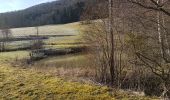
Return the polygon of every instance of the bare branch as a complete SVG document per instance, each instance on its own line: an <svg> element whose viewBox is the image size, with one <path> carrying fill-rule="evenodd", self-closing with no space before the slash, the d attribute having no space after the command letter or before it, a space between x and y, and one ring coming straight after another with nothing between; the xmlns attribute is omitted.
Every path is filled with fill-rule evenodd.
<svg viewBox="0 0 170 100"><path fill-rule="evenodd" d="M164 5L159 5L158 3L153 0L149 0L153 3L155 3L153 4L157 6L156 7L148 6L139 2L138 2L135 0L127 0L130 2L137 5L147 9L155 10L156 11L160 11L169 16L170 16L170 12L164 9L163 6Z"/></svg>

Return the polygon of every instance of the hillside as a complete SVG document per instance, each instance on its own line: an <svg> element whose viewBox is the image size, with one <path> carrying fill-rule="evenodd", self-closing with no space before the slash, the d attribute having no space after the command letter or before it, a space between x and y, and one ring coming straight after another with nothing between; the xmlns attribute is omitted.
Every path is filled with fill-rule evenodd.
<svg viewBox="0 0 170 100"><path fill-rule="evenodd" d="M37 5L34 6L23 10L10 12L5 13L1 13L0 16L0 28L8 27L12 28L21 27L36 26L54 24L61 24L66 23L75 22L80 20L80 15L81 15L83 11L85 6L85 2L86 0L59 0L51 2L50 2Z"/></svg>

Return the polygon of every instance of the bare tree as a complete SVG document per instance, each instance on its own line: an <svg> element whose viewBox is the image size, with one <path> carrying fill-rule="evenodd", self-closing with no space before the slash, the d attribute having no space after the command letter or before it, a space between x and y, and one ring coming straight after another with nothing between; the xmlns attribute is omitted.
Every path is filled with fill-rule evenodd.
<svg viewBox="0 0 170 100"><path fill-rule="evenodd" d="M107 83L111 83L111 85L117 87L121 87L120 84L131 78L137 77L137 84L131 87L136 87L142 89L142 77L147 78L148 73L151 72L157 77L161 79L162 86L164 90L163 95L164 97L168 93L170 85L170 62L169 64L170 56L170 44L169 23L170 19L168 14L163 11L167 12L169 1L165 0L157 0L156 4L151 0L109 0L106 7L104 12L110 12L106 17L98 18L101 20L92 21L92 23L87 25L88 27L85 32L86 37L85 39L91 41L88 43L93 44L92 48L96 55L95 56L98 61L99 71L101 75L100 79ZM140 76L133 76L129 77L128 74L132 74L136 75L136 73L140 73ZM156 8L158 7L154 5L164 5L160 8ZM154 9L146 8L148 7L155 7ZM103 9L101 10L98 14L102 13ZM144 7L140 5L146 5L147 7Z"/></svg>
<svg viewBox="0 0 170 100"><path fill-rule="evenodd" d="M110 40L111 45L110 58L109 63L110 61L110 68L111 82L112 85L115 84L116 80L114 79L116 79L115 72L115 59L114 61L115 53L115 46L114 39L115 35L114 37L113 26L113 0L109 0L109 30L110 38L111 42Z"/></svg>
<svg viewBox="0 0 170 100"><path fill-rule="evenodd" d="M6 45L8 41L9 43L9 40L12 36L12 34L10 30L11 29L6 28L4 29L2 29L0 33L1 33L0 36L1 34L0 38L1 36L0 48L2 52L3 50L4 52L5 48Z"/></svg>
<svg viewBox="0 0 170 100"><path fill-rule="evenodd" d="M98 65L96 65L98 69L99 79L102 83L108 84L113 87L118 88L116 87L121 87L123 70L124 70L125 66L123 62L124 50L124 42L122 41L122 37L123 31L120 31L119 27L123 26L122 25L122 23L117 26L115 25L118 24L120 19L118 18L120 14L117 15L113 13L118 13L118 9L122 8L117 6L121 4L118 0L107 0L107 2L98 2L98 3L97 7L101 8L102 7L104 8L101 10L88 10L90 9L89 7L85 14L83 14L83 18L92 18L91 16L94 16L92 12L90 12L88 11L93 11L99 19L94 21L95 20L89 19L91 20L91 24L87 23L88 26L84 33L85 33L84 39L90 44L93 46L91 46L94 56L95 54L95 59ZM103 4L101 5L100 3L101 3ZM103 15L104 13L105 15L105 16Z"/></svg>
<svg viewBox="0 0 170 100"><path fill-rule="evenodd" d="M169 90L170 80L170 68L169 63L170 65L169 59L170 61L169 50L170 43L169 40L169 32L168 28L167 28L169 24L168 23L170 17L169 16L167 11L165 10L168 8L164 8L167 2L168 4L169 2L169 0L168 1L164 0L156 0L158 1L151 0L143 1L131 0L127 0L131 2L130 3L134 4L135 8L136 7L141 9L136 11L138 12L132 12L134 13L132 17L130 17L134 19L128 21L134 25L132 26L131 27L131 36L130 36L132 40L131 43L133 46L134 52L137 57L142 64L144 64L145 67L150 69L153 74L161 78L163 86L164 91L163 91L162 95L164 98L167 94ZM141 7L142 5L142 9Z"/></svg>
<svg viewBox="0 0 170 100"><path fill-rule="evenodd" d="M170 6L168 6L170 3L170 1L168 0L162 0L164 1L158 0L127 0L130 2L140 6L140 7L144 7L142 8L153 10L162 12L167 15L170 16L169 8L168 7Z"/></svg>

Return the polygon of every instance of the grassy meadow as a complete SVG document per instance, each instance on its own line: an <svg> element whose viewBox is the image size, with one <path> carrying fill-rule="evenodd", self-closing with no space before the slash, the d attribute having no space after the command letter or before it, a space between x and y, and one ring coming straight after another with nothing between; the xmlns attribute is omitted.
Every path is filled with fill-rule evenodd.
<svg viewBox="0 0 170 100"><path fill-rule="evenodd" d="M156 99L147 97L137 96L123 92L113 92L110 88L100 85L98 85L92 81L94 76L94 71L93 66L88 66L93 64L89 58L90 54L86 53L81 53L58 56L49 57L36 62L34 64L22 66L22 68L18 62L29 57L29 50L18 50L20 51L0 52L0 100L158 100ZM51 37L44 41L44 48L54 48L52 49L62 48L77 47L85 45L82 41L81 37L82 35L81 31L80 23L70 23L72 24L59 25L55 25L39 26L39 34L42 35L59 35L59 36ZM36 31L34 27L30 27L26 28L19 28L11 29L13 37L20 36L24 36L35 35ZM21 42L13 42L8 44L7 48L15 48L26 45L30 41L23 41ZM62 37L61 35L66 35Z"/></svg>
<svg viewBox="0 0 170 100"><path fill-rule="evenodd" d="M108 87L92 85L93 84L83 84L76 82L72 82L64 80L60 78L57 78L48 74L40 73L42 72L37 72L34 70L29 69L25 69L10 67L10 65L6 64L1 64L0 67L0 99L3 100L156 100L158 99L143 97L139 97L132 95L126 95L128 94L122 92L116 93L112 93Z"/></svg>
<svg viewBox="0 0 170 100"><path fill-rule="evenodd" d="M49 25L41 26L37 27L39 28L39 31L40 35L79 35L79 33L77 29L81 28L80 27L79 24L81 23L76 22L74 23L62 25ZM27 27L25 28L17 28L11 29L11 30L13 34L13 36L22 36L35 35L36 31L37 31L35 27Z"/></svg>

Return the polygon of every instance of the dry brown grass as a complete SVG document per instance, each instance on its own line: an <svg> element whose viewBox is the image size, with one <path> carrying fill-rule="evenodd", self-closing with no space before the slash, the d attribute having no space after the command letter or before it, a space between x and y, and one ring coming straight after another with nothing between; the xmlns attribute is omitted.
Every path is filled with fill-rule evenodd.
<svg viewBox="0 0 170 100"><path fill-rule="evenodd" d="M90 83L94 82L95 74L95 67L91 66L93 62L89 59L89 54L84 54L80 53L82 54L68 55L56 57L50 57L34 63L33 65L28 65L24 67L29 68L30 68L39 72L41 72L49 74L53 76L56 76L61 77L67 80L74 81L76 81L86 83L87 81L87 83L91 82Z"/></svg>

